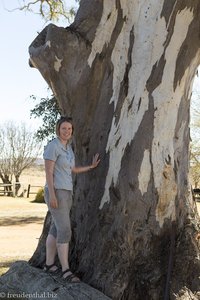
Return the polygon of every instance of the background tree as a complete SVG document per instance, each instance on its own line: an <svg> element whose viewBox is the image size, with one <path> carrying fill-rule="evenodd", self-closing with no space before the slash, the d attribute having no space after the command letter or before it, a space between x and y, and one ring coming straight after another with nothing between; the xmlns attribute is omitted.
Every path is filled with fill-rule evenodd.
<svg viewBox="0 0 200 300"><path fill-rule="evenodd" d="M18 8L13 9L12 11L17 9L30 12L39 14L47 21L51 20L54 21L59 21L57 20L63 18L70 23L72 22L76 13L77 9L77 7L72 7L69 9L67 9L66 5L68 1L60 0L36 0L32 2L28 0L19 1L19 3L20 7ZM80 2L80 0L75 0L76 4Z"/></svg>
<svg viewBox="0 0 200 300"><path fill-rule="evenodd" d="M5 183L11 183L14 176L14 178L16 183L18 183L16 186L16 195L20 187L20 176L22 172L33 164L38 157L41 151L41 143L39 143L35 136L35 133L26 127L24 123L17 125L12 122L8 122L0 126L0 176L4 184Z"/></svg>
<svg viewBox="0 0 200 300"><path fill-rule="evenodd" d="M13 174L12 171L12 166L10 158L11 156L11 148L7 146L6 141L6 134L5 130L0 130L0 177L3 183L6 184L11 184L12 182L12 178ZM5 191L9 197L10 196L12 195L12 189L9 185L5 187Z"/></svg>
<svg viewBox="0 0 200 300"><path fill-rule="evenodd" d="M190 172L193 186L196 188L200 187L199 186L200 180L200 114L199 105L200 97L199 78L198 71L197 73L194 81L191 102L191 116L190 129L191 133L190 154L191 152L190 159Z"/></svg>
<svg viewBox="0 0 200 300"><path fill-rule="evenodd" d="M199 188L200 176L200 152L199 147L195 147L194 145L191 145L190 166L191 182L193 188Z"/></svg>
<svg viewBox="0 0 200 300"><path fill-rule="evenodd" d="M42 124L36 132L36 137L37 135L38 140L43 141L46 139L51 140L54 136L55 138L55 130L56 122L59 118L61 115L61 111L58 105L56 98L52 96L53 97L41 98L39 103L32 109L30 113L31 117L38 118L42 118ZM32 94L31 99L35 101L36 97Z"/></svg>

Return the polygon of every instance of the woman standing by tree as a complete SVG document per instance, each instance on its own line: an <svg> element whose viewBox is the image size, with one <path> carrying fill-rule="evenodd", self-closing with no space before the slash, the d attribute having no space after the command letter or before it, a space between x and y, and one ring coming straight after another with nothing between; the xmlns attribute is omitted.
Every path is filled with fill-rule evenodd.
<svg viewBox="0 0 200 300"><path fill-rule="evenodd" d="M82 167L76 167L75 164L74 154L70 142L73 132L72 118L62 117L56 124L56 135L58 136L47 145L44 152L45 168L46 178L45 197L45 201L52 216L52 222L46 242L46 263L44 269L50 272L55 272L59 269L55 264L55 259L56 253L58 253L58 257L62 267L62 277L71 282L77 282L81 280L70 271L68 259L69 243L71 236L71 228L69 215L72 203L72 192L73 188L72 179L72 172L78 173L86 172L97 167L100 161L98 153L95 155L91 165Z"/></svg>

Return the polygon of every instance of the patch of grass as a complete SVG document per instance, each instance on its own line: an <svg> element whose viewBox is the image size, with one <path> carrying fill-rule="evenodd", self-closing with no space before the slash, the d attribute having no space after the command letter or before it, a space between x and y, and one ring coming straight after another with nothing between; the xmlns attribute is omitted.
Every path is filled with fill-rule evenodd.
<svg viewBox="0 0 200 300"><path fill-rule="evenodd" d="M44 188L40 188L37 193L34 200L31 202L35 203L33 202L38 203L45 203L44 196Z"/></svg>
<svg viewBox="0 0 200 300"><path fill-rule="evenodd" d="M9 268L7 267L0 267L0 276L4 274L8 271Z"/></svg>
<svg viewBox="0 0 200 300"><path fill-rule="evenodd" d="M11 266L11 265L17 261L22 260L27 261L31 258L29 257L14 257L16 258L11 257L7 257L4 261L0 261L0 276L7 272Z"/></svg>

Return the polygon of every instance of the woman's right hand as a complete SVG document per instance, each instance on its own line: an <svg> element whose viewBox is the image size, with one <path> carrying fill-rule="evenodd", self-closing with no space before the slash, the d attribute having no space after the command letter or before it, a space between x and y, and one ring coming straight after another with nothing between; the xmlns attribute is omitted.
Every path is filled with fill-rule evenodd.
<svg viewBox="0 0 200 300"><path fill-rule="evenodd" d="M50 207L53 208L58 208L58 202L56 198L57 197L54 197L50 198Z"/></svg>

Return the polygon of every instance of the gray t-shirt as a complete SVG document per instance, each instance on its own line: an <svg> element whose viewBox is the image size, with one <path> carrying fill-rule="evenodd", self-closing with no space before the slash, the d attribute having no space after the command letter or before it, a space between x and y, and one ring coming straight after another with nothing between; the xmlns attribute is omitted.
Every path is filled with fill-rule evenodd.
<svg viewBox="0 0 200 300"><path fill-rule="evenodd" d="M73 168L75 164L75 160L73 151L71 147L71 145L67 145L67 147L64 146L59 139L60 138L56 138L54 139L48 143L44 150L43 158L46 160L50 160L55 162L54 173L54 185L55 189L58 189L73 190L72 177L72 173L71 169Z"/></svg>

